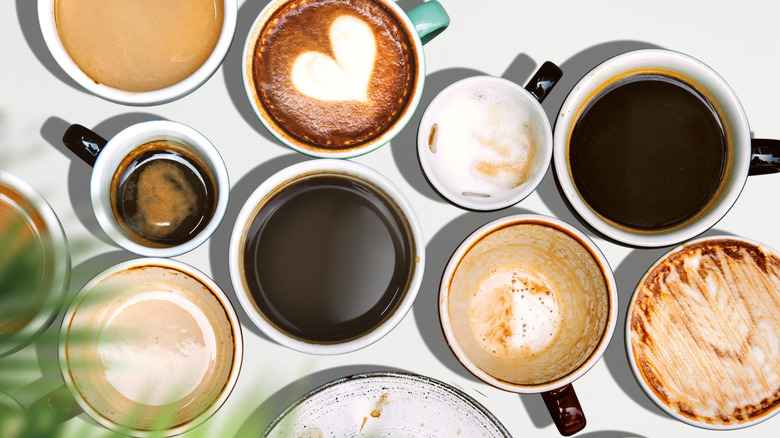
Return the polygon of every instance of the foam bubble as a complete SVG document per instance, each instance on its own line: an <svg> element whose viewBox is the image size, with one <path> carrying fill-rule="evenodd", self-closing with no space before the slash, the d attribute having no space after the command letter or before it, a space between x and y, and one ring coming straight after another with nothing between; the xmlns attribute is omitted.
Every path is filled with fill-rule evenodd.
<svg viewBox="0 0 780 438"><path fill-rule="evenodd" d="M431 131L427 132L429 156L433 171L438 175L438 179L453 193L463 196L488 198L505 197L507 193L520 186L529 179L533 170L537 146L534 133L540 129L532 118L533 110L522 90L518 90L508 84L482 81L468 83L451 89L433 109Z"/></svg>

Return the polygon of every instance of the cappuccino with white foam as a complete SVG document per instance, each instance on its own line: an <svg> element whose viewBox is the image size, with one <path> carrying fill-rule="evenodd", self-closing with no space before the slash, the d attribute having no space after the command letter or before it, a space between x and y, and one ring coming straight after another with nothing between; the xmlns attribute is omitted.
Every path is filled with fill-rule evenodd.
<svg viewBox="0 0 780 438"><path fill-rule="evenodd" d="M232 313L226 310L226 302L216 294L212 286L176 267L141 262L92 281L81 293L80 299L70 311L64 322L67 332L63 348L69 379L91 412L99 417L101 422L135 430L151 430L166 429L187 424L215 407L235 380L241 358L241 340Z"/></svg>
<svg viewBox="0 0 780 438"><path fill-rule="evenodd" d="M780 257L769 249L751 242L730 238L712 238L691 243L671 253L655 264L638 285L630 309L628 325L629 354L637 377L654 397L674 415L706 427L742 427L775 413L780 405L780 319L777 309L780 304Z"/></svg>
<svg viewBox="0 0 780 438"><path fill-rule="evenodd" d="M335 150L349 150L371 141L394 127L396 123L409 109L417 83L418 67L414 41L402 19L388 6L376 0L321 0L309 1L293 0L278 3L269 13L253 47L250 61L255 103L264 121L301 148Z"/></svg>

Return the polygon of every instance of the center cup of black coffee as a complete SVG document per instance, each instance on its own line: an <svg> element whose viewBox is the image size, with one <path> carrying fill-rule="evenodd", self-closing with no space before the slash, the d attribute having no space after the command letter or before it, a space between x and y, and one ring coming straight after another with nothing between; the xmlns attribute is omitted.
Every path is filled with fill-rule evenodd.
<svg viewBox="0 0 780 438"><path fill-rule="evenodd" d="M666 231L689 223L710 206L722 189L730 154L727 136L715 105L685 79L661 72L643 72L626 76L609 85L583 106L570 134L568 153L569 169L575 187L583 201L597 214L617 227L647 233Z"/></svg>
<svg viewBox="0 0 780 438"><path fill-rule="evenodd" d="M408 221L393 200L380 189L361 179L342 174L314 174L300 178L277 190L260 208L248 227L242 252L246 286L257 309L276 328L292 337L308 342L330 344L352 340L376 328L393 314L406 294L414 273L415 246Z"/></svg>

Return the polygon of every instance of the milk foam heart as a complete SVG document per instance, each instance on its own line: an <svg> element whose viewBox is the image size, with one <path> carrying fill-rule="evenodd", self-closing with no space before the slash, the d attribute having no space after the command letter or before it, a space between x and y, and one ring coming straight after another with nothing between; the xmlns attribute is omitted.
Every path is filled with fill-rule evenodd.
<svg viewBox="0 0 780 438"><path fill-rule="evenodd" d="M312 51L303 53L296 58L292 70L292 82L300 92L314 99L334 101L354 100L365 101L367 97L367 91L376 56L376 43L374 35L369 26L360 19L345 15L334 19L329 32L334 59L320 52Z"/></svg>

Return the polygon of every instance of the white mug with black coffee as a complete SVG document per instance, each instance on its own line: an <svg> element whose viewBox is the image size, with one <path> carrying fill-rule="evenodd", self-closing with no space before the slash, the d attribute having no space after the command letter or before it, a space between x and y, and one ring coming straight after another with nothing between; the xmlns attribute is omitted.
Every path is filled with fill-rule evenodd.
<svg viewBox="0 0 780 438"><path fill-rule="evenodd" d="M671 50L646 49L624 53L608 60L593 69L577 83L564 102L555 123L553 160L555 173L564 197L583 220L604 236L620 243L643 247L655 247L679 243L706 231L721 219L736 201L749 174L778 172L777 161L780 145L776 140L751 139L747 117L733 90L715 71L697 59Z"/></svg>
<svg viewBox="0 0 780 438"><path fill-rule="evenodd" d="M159 120L139 123L124 129L108 141L81 125L73 125L64 133L63 142L68 148L93 167L90 183L90 191L93 209L99 224L110 238L124 248L139 255L165 257L179 255L195 248L207 240L219 224L226 210L229 193L229 183L227 169L218 151L206 137L189 126L173 121Z"/></svg>

